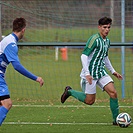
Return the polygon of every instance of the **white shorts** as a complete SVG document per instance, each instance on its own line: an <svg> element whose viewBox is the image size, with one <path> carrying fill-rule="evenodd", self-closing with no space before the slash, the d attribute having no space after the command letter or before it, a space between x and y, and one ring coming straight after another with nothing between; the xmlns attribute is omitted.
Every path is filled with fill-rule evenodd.
<svg viewBox="0 0 133 133"><path fill-rule="evenodd" d="M100 87L101 90L104 91L104 86L111 82L113 82L113 80L109 75L105 75L107 76L104 76L101 78L97 80L92 80L92 84L90 85L86 79L82 79L81 77L81 81L80 84L83 92L85 92L85 94L96 94L96 85Z"/></svg>

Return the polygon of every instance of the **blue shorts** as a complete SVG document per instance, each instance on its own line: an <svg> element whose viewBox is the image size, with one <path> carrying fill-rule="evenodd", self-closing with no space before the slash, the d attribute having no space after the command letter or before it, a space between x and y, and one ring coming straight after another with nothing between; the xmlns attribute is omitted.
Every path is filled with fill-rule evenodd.
<svg viewBox="0 0 133 133"><path fill-rule="evenodd" d="M4 78L0 76L0 96L10 95L8 88L8 87Z"/></svg>

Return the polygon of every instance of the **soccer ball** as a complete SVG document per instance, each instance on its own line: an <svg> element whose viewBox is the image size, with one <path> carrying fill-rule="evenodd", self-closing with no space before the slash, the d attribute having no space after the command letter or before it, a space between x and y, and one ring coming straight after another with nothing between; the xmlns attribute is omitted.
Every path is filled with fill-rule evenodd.
<svg viewBox="0 0 133 133"><path fill-rule="evenodd" d="M124 128L129 126L131 123L131 116L127 113L121 113L117 116L116 121L119 126Z"/></svg>

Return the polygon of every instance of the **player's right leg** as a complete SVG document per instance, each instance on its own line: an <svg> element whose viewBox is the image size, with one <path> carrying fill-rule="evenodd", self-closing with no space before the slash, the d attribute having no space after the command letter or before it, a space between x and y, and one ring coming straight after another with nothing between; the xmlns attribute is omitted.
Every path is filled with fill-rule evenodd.
<svg viewBox="0 0 133 133"><path fill-rule="evenodd" d="M0 78L0 125L2 125L2 123L6 117L6 116L8 112L12 106L12 102L10 98L8 87L4 79L5 78Z"/></svg>
<svg viewBox="0 0 133 133"><path fill-rule="evenodd" d="M70 86L66 86L65 90L61 97L61 102L64 103L69 96L72 96L79 100L79 101L84 102L86 97L86 94L83 92L76 91L71 88Z"/></svg>
<svg viewBox="0 0 133 133"><path fill-rule="evenodd" d="M69 86L66 87L64 92L61 97L61 102L64 103L69 96L71 96L82 102L87 103L85 104L92 105L95 101L96 87L96 81L92 81L94 82L90 85L88 82L83 82L86 84L81 83L81 88L84 88L81 90L85 90L85 92L82 92L74 90Z"/></svg>
<svg viewBox="0 0 133 133"><path fill-rule="evenodd" d="M86 96L85 103L89 105L92 105L95 101L96 94L86 94Z"/></svg>
<svg viewBox="0 0 133 133"><path fill-rule="evenodd" d="M1 103L0 110L0 124L1 126L3 122L6 117L6 116L8 112L12 106L12 102L9 95L4 95L6 96L0 96Z"/></svg>
<svg viewBox="0 0 133 133"><path fill-rule="evenodd" d="M91 86L86 79L82 79L81 77L81 82L80 83L82 90L86 95L86 97L84 103L89 104L87 105L92 105L95 101L96 90L96 86L97 80L93 80Z"/></svg>

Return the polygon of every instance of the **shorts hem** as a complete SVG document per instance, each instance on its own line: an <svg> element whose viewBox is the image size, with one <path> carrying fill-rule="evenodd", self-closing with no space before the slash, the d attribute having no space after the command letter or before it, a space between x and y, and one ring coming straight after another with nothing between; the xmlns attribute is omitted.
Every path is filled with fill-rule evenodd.
<svg viewBox="0 0 133 133"><path fill-rule="evenodd" d="M0 101L5 99L9 99L10 97L10 95L3 95L5 96L0 96Z"/></svg>

